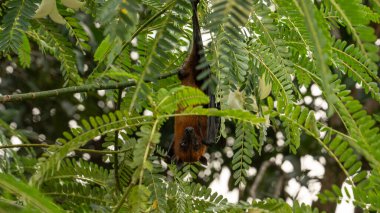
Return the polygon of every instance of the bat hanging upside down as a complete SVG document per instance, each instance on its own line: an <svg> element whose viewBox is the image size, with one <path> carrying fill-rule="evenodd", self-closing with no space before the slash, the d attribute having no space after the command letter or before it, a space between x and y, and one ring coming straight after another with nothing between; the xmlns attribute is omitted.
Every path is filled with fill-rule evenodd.
<svg viewBox="0 0 380 213"><path fill-rule="evenodd" d="M195 116L176 116L174 124L174 141L173 143L174 157L177 162L194 162L199 161L204 164L207 164L207 160L203 155L206 151L208 145L215 143L217 135L219 121L219 117ZM210 69L208 65L201 68L197 68L201 61L205 61L205 57L203 47L199 23L197 15L197 6L200 0L190 0L191 2L193 14L192 16L193 28L193 37L192 48L190 54L184 63L178 75L182 85L200 88L207 79L199 79L198 75L204 72L208 72L208 78L211 77ZM215 97L209 85L207 88L202 91L210 97L210 103L205 107L212 108L216 108Z"/></svg>

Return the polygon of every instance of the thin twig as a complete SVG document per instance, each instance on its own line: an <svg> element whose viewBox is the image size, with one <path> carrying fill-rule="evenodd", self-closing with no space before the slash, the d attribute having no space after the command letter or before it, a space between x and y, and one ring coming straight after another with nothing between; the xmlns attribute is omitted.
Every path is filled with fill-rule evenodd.
<svg viewBox="0 0 380 213"><path fill-rule="evenodd" d="M130 44L133 39L151 23L158 18L163 14L171 7L176 3L176 0L172 0L172 1L167 3L166 6L161 9L161 11L160 11L151 17L145 22L133 33L129 39L122 44L122 47L118 55L112 60L110 64L111 64L118 59L121 54ZM97 70L100 65L102 65L102 63L99 63L95 68L94 70Z"/></svg>
<svg viewBox="0 0 380 213"><path fill-rule="evenodd" d="M119 178L119 168L118 153L114 153L114 174L116 186L116 191L120 191L121 190ZM115 111L120 110L120 107L122 99L122 89L119 89L118 94L116 106ZM114 146L114 150L117 151L119 150L118 140L119 134L119 130L117 130L116 132L115 130Z"/></svg>
<svg viewBox="0 0 380 213"><path fill-rule="evenodd" d="M283 189L284 182L285 178L285 174L284 174L281 169L281 173L282 173L279 178L275 185L274 189L273 198L279 198Z"/></svg>
<svg viewBox="0 0 380 213"><path fill-rule="evenodd" d="M4 145L0 146L0 150L3 149L18 148L22 148L35 147L48 148L55 145L43 144L14 144L12 145ZM131 149L127 149L115 151L110 150L108 151L101 150L85 149L75 149L74 151L84 152L88 153L101 154L108 154L123 153L130 150Z"/></svg>
<svg viewBox="0 0 380 213"><path fill-rule="evenodd" d="M119 212L119 211L126 199L128 195L129 191L133 185L134 186L136 184L135 182L131 182L127 188L126 189L122 197L119 201L115 207L115 209L111 212L115 213Z"/></svg>
<svg viewBox="0 0 380 213"><path fill-rule="evenodd" d="M79 86L75 86L57 89L38 92L33 92L20 94L10 95L6 95L0 96L0 103L10 102L15 101L22 101L32 99L43 98L57 96L70 93L87 92L99 90L120 89L129 87L137 85L135 80L128 82L115 82L100 84L91 84ZM159 80L167 78L177 74L178 72L178 68L168 73L163 74L158 77ZM151 79L145 79L144 82L152 82Z"/></svg>
<svg viewBox="0 0 380 213"><path fill-rule="evenodd" d="M269 167L274 164L274 162L268 161L264 161L261 166L253 184L250 191L253 199L256 199L256 192L259 185L264 177L264 175Z"/></svg>
<svg viewBox="0 0 380 213"><path fill-rule="evenodd" d="M163 9L151 17L144 23L134 32L129 40L123 44L122 48L120 52L123 52L133 39L144 29L151 23L158 18L163 14L176 3L176 1L172 1L167 4L166 5L166 6L162 8ZM121 54L118 54L113 61L116 61Z"/></svg>

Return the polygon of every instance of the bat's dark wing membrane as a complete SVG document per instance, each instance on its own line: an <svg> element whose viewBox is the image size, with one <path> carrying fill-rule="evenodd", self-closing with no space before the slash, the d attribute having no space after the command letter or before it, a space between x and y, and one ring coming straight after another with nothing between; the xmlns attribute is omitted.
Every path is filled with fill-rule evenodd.
<svg viewBox="0 0 380 213"><path fill-rule="evenodd" d="M207 122L207 136L206 145L209 145L214 144L217 142L217 138L219 133L220 123L220 117L214 116L209 116ZM219 104L216 103L214 91L210 88L212 86L210 85L208 89L210 101L208 108L215 108L220 109L220 108Z"/></svg>
<svg viewBox="0 0 380 213"><path fill-rule="evenodd" d="M211 108L215 108L220 109L219 104L216 103L215 96L215 90L212 83L212 76L211 72L210 67L206 59L200 30L199 22L197 14L197 6L200 0L190 0L192 5L193 15L192 19L193 23L193 49L196 55L197 65L196 69L198 69L199 73L196 80L198 86L203 89L204 93L208 95L210 99L209 104L204 107ZM204 139L204 144L208 145L215 144L218 136L220 123L220 117L209 116L207 122L207 137L205 141Z"/></svg>

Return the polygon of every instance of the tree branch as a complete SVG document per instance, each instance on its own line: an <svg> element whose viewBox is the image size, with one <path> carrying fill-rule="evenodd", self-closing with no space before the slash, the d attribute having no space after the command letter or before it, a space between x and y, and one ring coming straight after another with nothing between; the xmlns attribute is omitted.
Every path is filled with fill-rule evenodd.
<svg viewBox="0 0 380 213"><path fill-rule="evenodd" d="M277 182L276 182L273 194L274 199L275 198L279 198L283 189L284 181L285 181L285 177L286 175L282 172L284 171L280 170L281 172L281 174Z"/></svg>
<svg viewBox="0 0 380 213"><path fill-rule="evenodd" d="M268 160L263 162L257 174L254 182L250 190L251 197L254 199L256 199L256 192L258 187L260 183L264 177L264 175L268 168L272 165L274 165L274 162L268 161Z"/></svg>
<svg viewBox="0 0 380 213"><path fill-rule="evenodd" d="M42 144L14 144L12 145L6 145L0 146L0 151L1 149L18 148L22 148L35 147L48 148L54 145ZM130 150L131 149L127 149L115 151L110 150L108 151L101 150L85 149L75 149L74 151L84 152L86 153L103 154L109 154L122 153Z"/></svg>
<svg viewBox="0 0 380 213"><path fill-rule="evenodd" d="M137 85L136 84L136 81L132 81L128 82L122 82L120 83L116 82L100 84L92 84L62 88L59 89L49 90L38 92L33 92L20 94L10 95L6 95L0 96L0 103L3 103L17 101L22 101L32 99L51 97L71 93L86 92L100 90L121 89ZM158 77L159 80L167 78L177 74L179 69L177 69L167 73L163 74ZM152 82L152 79L145 79L144 82Z"/></svg>
<svg viewBox="0 0 380 213"><path fill-rule="evenodd" d="M114 174L116 186L116 191L121 191L119 176L119 168L118 153L115 153L114 156ZM119 150L119 142L118 144L119 138L119 130L116 130L114 134L115 134L114 143L114 150L117 151ZM122 94L122 89L119 89L118 94L117 101L115 111L120 109Z"/></svg>

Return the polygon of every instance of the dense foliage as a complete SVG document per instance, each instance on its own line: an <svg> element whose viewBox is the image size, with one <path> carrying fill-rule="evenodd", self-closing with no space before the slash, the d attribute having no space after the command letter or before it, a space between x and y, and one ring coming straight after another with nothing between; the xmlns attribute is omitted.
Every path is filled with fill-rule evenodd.
<svg viewBox="0 0 380 213"><path fill-rule="evenodd" d="M380 99L378 67L377 25L380 21L380 1L340 0L201 0L199 11L207 59L201 66L210 65L213 76L207 83L216 87L215 93L221 110L200 108L210 99L198 89L180 86L175 74L186 58L191 40L191 8L189 0L82 0L4 0L0 5L0 209L19 211L34 209L45 212L75 211L130 212L154 211L167 212L244 211L249 209L255 212L317 212L316 208L297 203L297 197L286 193L280 178L289 180L293 177L307 185L312 178L299 168L300 158L307 154L325 157L339 167L343 180L327 186L318 196L321 202L338 203L349 197L356 206L368 211L380 211L380 160L379 105ZM185 115L221 116L220 143L209 149L207 169L197 163L178 166L166 162L173 117ZM232 173L230 187L238 187L240 194L239 203L233 204L207 187L222 169L220 164L227 166ZM272 161L281 152L295 167L295 172L286 172L279 168L267 171L267 179L263 180L261 170L252 176L250 170L268 162L281 166L285 159L278 163ZM307 102L315 88L320 88L319 100L321 104ZM179 114L178 107L187 109Z"/></svg>

